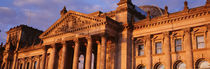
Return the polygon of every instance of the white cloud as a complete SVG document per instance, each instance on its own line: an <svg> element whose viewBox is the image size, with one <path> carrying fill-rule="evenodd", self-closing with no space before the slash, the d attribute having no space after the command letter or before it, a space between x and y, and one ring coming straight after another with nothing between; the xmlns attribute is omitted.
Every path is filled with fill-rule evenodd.
<svg viewBox="0 0 210 69"><path fill-rule="evenodd" d="M44 0L14 0L14 5L18 6L22 6L32 4L40 4L44 2Z"/></svg>
<svg viewBox="0 0 210 69"><path fill-rule="evenodd" d="M11 10L7 7L0 7L0 10Z"/></svg>

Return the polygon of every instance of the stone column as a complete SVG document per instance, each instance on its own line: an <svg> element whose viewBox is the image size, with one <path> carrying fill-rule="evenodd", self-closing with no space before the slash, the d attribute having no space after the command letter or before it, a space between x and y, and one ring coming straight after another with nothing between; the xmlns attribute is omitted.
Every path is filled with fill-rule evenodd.
<svg viewBox="0 0 210 69"><path fill-rule="evenodd" d="M185 36L184 34L184 43L186 54L185 58L186 62L186 69L193 69L193 56L192 49L191 36L191 32L190 28L186 28L188 29L184 29L185 34L184 32Z"/></svg>
<svg viewBox="0 0 210 69"><path fill-rule="evenodd" d="M42 55L42 59L41 63L42 61L41 68L41 69L45 69L46 63L47 51L48 48L45 46L43 47L44 53Z"/></svg>
<svg viewBox="0 0 210 69"><path fill-rule="evenodd" d="M50 62L48 68L51 69L57 69L55 67L57 66L55 65L56 63L55 64L56 60L55 62L56 58L56 54L57 52L56 48L56 44L53 44L52 46L52 50L50 56Z"/></svg>
<svg viewBox="0 0 210 69"><path fill-rule="evenodd" d="M206 44L207 48L210 48L210 24L207 24L207 39L206 43L207 45Z"/></svg>
<svg viewBox="0 0 210 69"><path fill-rule="evenodd" d="M33 66L32 57L29 57L29 63L30 61L29 65L29 69L32 69Z"/></svg>
<svg viewBox="0 0 210 69"><path fill-rule="evenodd" d="M67 53L67 43L66 42L62 42L63 46L62 51L62 58L61 63L62 61L61 65L61 69L66 69L66 63L67 59L66 61Z"/></svg>
<svg viewBox="0 0 210 69"><path fill-rule="evenodd" d="M92 38L90 37L86 37L88 45L87 44L86 53L85 65L85 69L91 69L91 63L92 57L91 59L92 55Z"/></svg>
<svg viewBox="0 0 210 69"><path fill-rule="evenodd" d="M106 69L106 52L107 42L106 35L103 35L101 38L101 44L102 42L101 51L101 58L100 58L101 60L100 63L101 61L100 66L101 64L100 68L101 69Z"/></svg>
<svg viewBox="0 0 210 69"><path fill-rule="evenodd" d="M15 53L14 58L13 64L12 67L13 65L12 69L15 69L17 65L17 61L18 53L17 51L13 52Z"/></svg>
<svg viewBox="0 0 210 69"><path fill-rule="evenodd" d="M17 60L16 63L15 69L18 69L19 63Z"/></svg>
<svg viewBox="0 0 210 69"><path fill-rule="evenodd" d="M24 67L28 66L26 64L26 59L24 57L24 60L22 68L25 69L27 69Z"/></svg>
<svg viewBox="0 0 210 69"><path fill-rule="evenodd" d="M146 37L145 35L146 45L145 50L145 54L147 58L147 66L146 64L147 69L152 69L152 52L151 39L151 35L147 35Z"/></svg>
<svg viewBox="0 0 210 69"><path fill-rule="evenodd" d="M74 40L75 43L74 52L73 65L73 69L78 69L78 65L79 57L79 52L80 48L79 43L79 39L78 38Z"/></svg>
<svg viewBox="0 0 210 69"><path fill-rule="evenodd" d="M101 60L101 51L100 53L101 49L101 45L100 41L96 41L97 45L97 68L95 69L100 69L100 65L101 63L100 64Z"/></svg>
<svg viewBox="0 0 210 69"><path fill-rule="evenodd" d="M166 69L172 69L171 66L171 61L170 48L171 50L170 43L170 35L169 34L171 33L168 32L163 33L164 35L164 48L163 49L165 50L163 50L165 53L165 57L166 58L165 61L166 59L165 64Z"/></svg>

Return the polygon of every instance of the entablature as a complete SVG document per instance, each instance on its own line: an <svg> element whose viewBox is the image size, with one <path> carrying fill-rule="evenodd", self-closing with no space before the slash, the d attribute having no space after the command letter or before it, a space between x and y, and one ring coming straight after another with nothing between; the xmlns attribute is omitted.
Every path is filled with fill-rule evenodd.
<svg viewBox="0 0 210 69"><path fill-rule="evenodd" d="M194 8L189 10L191 11L182 11L174 13L172 13L168 16L163 16L165 15L157 17L150 19L152 20L145 19L138 22L134 23L134 30L136 30L146 28L157 26L167 24L173 24L173 23L182 21L191 19L200 18L206 16L208 17L210 13L210 10L209 10L204 7L200 7L198 8Z"/></svg>

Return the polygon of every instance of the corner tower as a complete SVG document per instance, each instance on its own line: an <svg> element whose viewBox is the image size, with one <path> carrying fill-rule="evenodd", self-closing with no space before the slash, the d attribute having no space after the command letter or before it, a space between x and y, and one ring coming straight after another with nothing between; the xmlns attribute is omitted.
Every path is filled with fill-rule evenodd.
<svg viewBox="0 0 210 69"><path fill-rule="evenodd" d="M133 66L132 61L132 50L133 52L132 47L132 28L133 24L132 24L134 20L132 19L134 19L134 15L135 7L132 3L131 0L119 0L121 1L117 4L118 6L116 10L117 11L116 16L116 21L120 22L123 26L123 30L122 31L119 35L119 45L120 49L118 54L120 58L118 61L118 62L122 64L118 64L117 68L118 67L120 69L133 69L132 66Z"/></svg>
<svg viewBox="0 0 210 69"><path fill-rule="evenodd" d="M131 0L120 0L120 2L116 5L118 5L117 9L118 13L116 15L116 20L124 24L131 24L131 19L132 17L131 10L133 10L135 6L132 4Z"/></svg>

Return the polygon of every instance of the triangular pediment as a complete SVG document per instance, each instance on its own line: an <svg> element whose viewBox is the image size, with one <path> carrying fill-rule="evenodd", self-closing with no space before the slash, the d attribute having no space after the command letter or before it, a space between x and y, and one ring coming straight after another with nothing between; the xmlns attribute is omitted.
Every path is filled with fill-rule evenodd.
<svg viewBox="0 0 210 69"><path fill-rule="evenodd" d="M41 33L40 38L43 38L51 36L55 36L61 34L67 33L77 28L78 28L89 25L91 24L105 21L105 19L98 17L92 17L85 14L73 11L69 11L65 16L63 16L58 20L50 27L42 34Z"/></svg>

